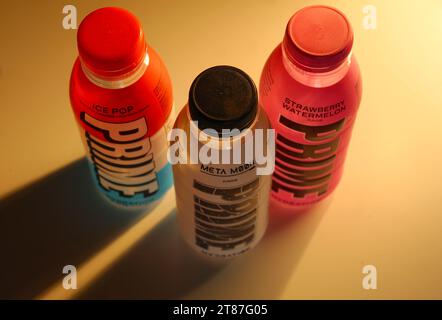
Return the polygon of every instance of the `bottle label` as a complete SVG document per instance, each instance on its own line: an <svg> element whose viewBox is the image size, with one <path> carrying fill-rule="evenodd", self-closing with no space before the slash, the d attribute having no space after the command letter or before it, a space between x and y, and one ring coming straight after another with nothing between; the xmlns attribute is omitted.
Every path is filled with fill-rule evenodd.
<svg viewBox="0 0 442 320"><path fill-rule="evenodd" d="M304 204L317 201L323 195L327 193L333 182L334 174L342 164L345 153L343 150L347 147L349 139L346 134L351 130L342 130L346 124L346 118L340 119L336 122L320 126L310 126L298 123L293 121L281 114L278 121L279 131L276 138L276 150L275 171L273 177L272 189L276 198L286 203L288 198L293 200L288 203L295 203L296 199L301 200L306 200ZM303 139L292 139L293 135L301 135Z"/></svg>
<svg viewBox="0 0 442 320"><path fill-rule="evenodd" d="M172 111L164 127L152 136L147 136L147 122L144 116L132 121L124 123L113 123L100 120L85 112L81 112L80 117L83 142L87 149L87 153L94 181L107 198L119 205L133 207L142 206L161 198L173 183L170 165L167 161L167 129L173 119ZM101 139L88 132L87 127L103 133Z"/></svg>
<svg viewBox="0 0 442 320"><path fill-rule="evenodd" d="M270 183L270 177L256 176L256 166L252 164L229 165L219 166L201 164L199 172L193 182L193 204L194 208L195 244L204 253L210 256L221 257L230 257L238 255L250 249L257 238L257 233L266 226L261 219L265 216L266 208L262 208L263 196L258 194L262 190L263 182L266 178Z"/></svg>
<svg viewBox="0 0 442 320"><path fill-rule="evenodd" d="M317 75L303 72L299 70L291 70L287 58L283 54L283 46L278 46L274 51L265 66L261 76L260 87L260 100L263 105L276 132L275 165L272 188L272 197L282 203L295 206L300 205L310 205L319 201L331 193L338 184L342 175L343 165L351 136L352 129L361 97L361 84L359 72L356 61L352 59L352 65L335 73Z"/></svg>

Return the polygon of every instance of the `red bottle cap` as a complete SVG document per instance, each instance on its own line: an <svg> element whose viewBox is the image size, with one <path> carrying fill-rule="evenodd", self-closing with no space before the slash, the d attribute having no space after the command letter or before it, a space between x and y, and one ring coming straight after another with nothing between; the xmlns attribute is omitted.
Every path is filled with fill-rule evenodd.
<svg viewBox="0 0 442 320"><path fill-rule="evenodd" d="M87 15L79 26L77 37L79 55L82 62L89 70L98 75L105 76L119 76L129 72L135 68L144 58L146 51L146 46L143 32L140 24L137 18L130 12L121 8L111 7L106 7L94 11Z"/></svg>
<svg viewBox="0 0 442 320"><path fill-rule="evenodd" d="M332 70L342 64L351 52L353 43L353 32L350 24L344 14L337 9L326 6L310 6L302 9L295 13L288 23L283 42L284 49L291 61L301 68L313 72L324 72Z"/></svg>

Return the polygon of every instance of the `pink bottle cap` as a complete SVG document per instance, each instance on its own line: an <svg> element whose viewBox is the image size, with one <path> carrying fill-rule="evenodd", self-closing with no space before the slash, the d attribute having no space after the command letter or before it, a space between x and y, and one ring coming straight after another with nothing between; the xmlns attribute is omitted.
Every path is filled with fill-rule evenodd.
<svg viewBox="0 0 442 320"><path fill-rule="evenodd" d="M325 72L330 71L342 64L351 52L353 43L353 32L350 24L344 14L334 8L326 6L310 6L302 9L295 13L288 23L283 42L283 47L290 60L300 68L312 72Z"/></svg>

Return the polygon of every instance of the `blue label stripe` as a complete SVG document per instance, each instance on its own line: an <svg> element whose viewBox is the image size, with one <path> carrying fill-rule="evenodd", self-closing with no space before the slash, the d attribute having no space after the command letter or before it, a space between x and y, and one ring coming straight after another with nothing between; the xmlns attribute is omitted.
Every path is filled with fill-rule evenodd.
<svg viewBox="0 0 442 320"><path fill-rule="evenodd" d="M112 190L106 190L100 185L95 172L94 164L88 159L89 168L90 168L94 182L98 189L111 201L119 205L130 207L144 206L149 204L160 199L169 189L173 184L173 177L171 164L167 163L164 167L157 171L156 172L157 179L158 185L158 191L154 194L150 196L146 197L141 194L137 194L132 197L121 196L118 191Z"/></svg>

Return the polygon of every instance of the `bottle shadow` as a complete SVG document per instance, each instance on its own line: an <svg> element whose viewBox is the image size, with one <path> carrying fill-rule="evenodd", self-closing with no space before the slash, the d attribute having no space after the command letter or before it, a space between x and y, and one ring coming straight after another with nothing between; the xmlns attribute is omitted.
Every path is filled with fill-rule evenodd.
<svg viewBox="0 0 442 320"><path fill-rule="evenodd" d="M0 200L0 247L1 253L0 298L33 298L49 286L63 277L62 270L65 265L72 265L77 266L127 228L146 214L141 210L133 210L125 212L111 205L101 197L93 184L88 167L87 160L83 158Z"/></svg>
<svg viewBox="0 0 442 320"><path fill-rule="evenodd" d="M272 299L280 297L286 286L324 213L327 209L330 199L302 214L281 214L278 208L271 208L270 223L266 235L257 248L242 256L224 263L214 263L193 252L181 238L175 219L175 210L148 232L113 264L106 267L103 273L85 288L81 288L81 274L79 274L79 288L75 297L81 299L131 298L138 299L172 299L176 298L209 299ZM81 159L0 201L0 247L1 253L0 298L25 299L36 297L63 278L62 270L65 265L81 266L126 231L141 222L149 212L140 210L125 211L112 206L99 195L94 185L85 159Z"/></svg>
<svg viewBox="0 0 442 320"><path fill-rule="evenodd" d="M289 287L292 293L295 287L289 283L314 233L331 202L330 197L306 210L294 212L293 209L288 209L271 202L270 207L269 225L265 236L256 248L243 256L234 260L209 281L184 297L190 299L280 299Z"/></svg>
<svg viewBox="0 0 442 320"><path fill-rule="evenodd" d="M305 212L299 212L295 214L275 205L271 206L270 222L266 235L258 247L243 256L221 263L216 263L193 252L181 238L174 216L170 215L163 223L150 233L88 289L78 297L82 299L106 299L110 298L129 299L278 299L294 271L307 245L331 200L327 200Z"/></svg>
<svg viewBox="0 0 442 320"><path fill-rule="evenodd" d="M195 253L183 240L178 229L174 210L167 218L141 240L121 259L105 272L102 276L76 298L83 299L171 299L179 298L205 282L225 267L227 263L214 263Z"/></svg>

